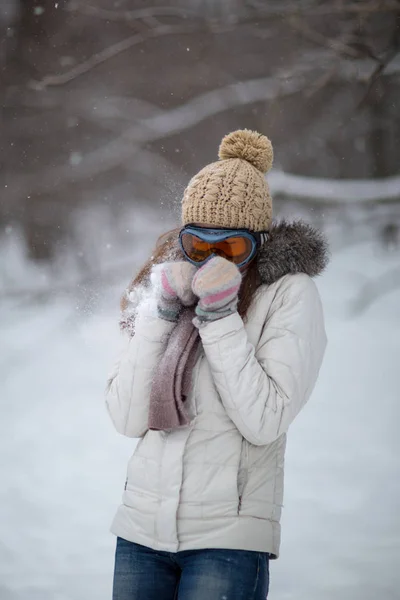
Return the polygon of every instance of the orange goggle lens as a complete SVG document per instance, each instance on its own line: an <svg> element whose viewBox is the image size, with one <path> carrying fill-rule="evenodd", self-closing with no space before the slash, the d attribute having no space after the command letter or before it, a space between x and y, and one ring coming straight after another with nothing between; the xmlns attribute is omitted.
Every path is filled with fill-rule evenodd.
<svg viewBox="0 0 400 600"><path fill-rule="evenodd" d="M253 250L253 244L249 238L240 236L232 236L219 241L210 242L203 240L195 235L190 233L183 233L181 237L182 245L185 252L190 259L196 262L202 262L212 254L220 255L237 264L244 262L251 254Z"/></svg>

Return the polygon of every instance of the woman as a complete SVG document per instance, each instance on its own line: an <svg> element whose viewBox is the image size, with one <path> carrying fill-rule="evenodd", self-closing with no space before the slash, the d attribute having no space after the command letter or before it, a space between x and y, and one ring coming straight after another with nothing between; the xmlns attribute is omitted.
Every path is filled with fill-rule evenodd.
<svg viewBox="0 0 400 600"><path fill-rule="evenodd" d="M279 553L285 443L288 427L309 398L317 378L326 344L321 301L311 277L320 274L327 262L327 248L322 236L304 223L272 224L272 202L264 174L271 168L273 152L269 139L255 132L240 130L227 135L221 143L218 162L208 165L191 180L182 199L182 230L174 230L161 239L154 255L132 283L123 302L122 328L129 332L128 344L107 386L107 408L118 433L140 439L129 462L122 503L110 529L117 537L113 600L248 600L264 600L269 590L269 559L276 559Z"/></svg>

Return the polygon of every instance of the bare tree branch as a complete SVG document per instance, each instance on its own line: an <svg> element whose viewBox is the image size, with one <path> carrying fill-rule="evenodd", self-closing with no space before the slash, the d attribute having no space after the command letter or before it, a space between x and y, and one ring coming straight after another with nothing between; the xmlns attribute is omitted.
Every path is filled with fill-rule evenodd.
<svg viewBox="0 0 400 600"><path fill-rule="evenodd" d="M362 14L371 14L381 12L397 11L399 7L398 4L398 0L371 0L373 1L359 2L355 2L327 3L323 6L319 6L312 10L315 15L327 15L337 13L348 13L357 15Z"/></svg>
<svg viewBox="0 0 400 600"><path fill-rule="evenodd" d="M202 20L202 26L185 23L185 25L168 25L160 24L154 17L158 15L172 14L183 17L182 10L175 8L159 7L130 11L112 11L75 2L69 10L78 10L90 16L94 14L103 18L115 18L127 20L132 24L136 20L142 20L148 29L135 34L95 54L82 63L75 66L67 72L56 75L49 75L31 84L36 90L42 90L47 87L64 85L138 44L159 36L186 33L201 30L207 30L216 33L229 30L241 25L246 27L246 19L239 24L220 25ZM370 85L378 78L397 53L390 52L381 60L374 55L371 48L364 44L357 43L352 37L344 36L340 39L328 38L310 26L299 14L307 12L305 6L296 9L292 3L284 8L290 7L292 12L289 21L293 29L299 31L305 38L346 58L355 60L369 58L379 62ZM388 2L366 2L369 11L373 5L376 10L387 10ZM256 34L262 37L266 37L268 29ZM318 90L324 85L322 78L316 85ZM359 7L364 6L364 3L354 5ZM400 4L398 0L396 3L398 11ZM309 11L313 5L307 4ZM333 71L328 80L334 75Z"/></svg>
<svg viewBox="0 0 400 600"><path fill-rule="evenodd" d="M400 1L397 6L399 12L396 21L392 37L387 51L383 57L379 58L368 44L360 42L351 35L349 36L344 35L341 39L331 38L327 38L314 29L303 19L298 16L291 16L289 22L294 29L300 32L303 37L317 44L328 48L338 54L346 58L355 60L366 59L372 59L377 65L371 74L367 81L367 89L362 99L359 104L359 107L364 104L372 88L375 83L383 73L389 64L396 56L400 50ZM335 73L334 67L327 78L327 81L331 79ZM323 77L321 86L316 85L318 89L326 84Z"/></svg>
<svg viewBox="0 0 400 600"><path fill-rule="evenodd" d="M268 101L295 93L305 88L305 75L315 71L315 66L305 57L304 64L296 64L294 70L280 73L270 77L235 83L197 96L185 104L167 111L160 112L136 123L115 139L99 148L83 156L80 164L72 166L69 163L49 168L33 174L21 173L6 184L5 194L8 202L13 202L19 198L28 196L32 193L47 193L66 184L90 178L121 164L137 152L139 145L173 135L190 128L208 118L233 108L260 101ZM363 61L358 62L355 70L353 63L344 61L337 75L352 79L357 78L365 82L370 75L371 60L364 65ZM393 65L397 69L400 65Z"/></svg>
<svg viewBox="0 0 400 600"><path fill-rule="evenodd" d="M305 97L310 98L317 93L323 88L332 80L334 79L337 74L338 66L334 65L313 82L315 83L310 84L308 88L305 92Z"/></svg>
<svg viewBox="0 0 400 600"><path fill-rule="evenodd" d="M291 94L302 89L304 85L303 74L281 82L276 76L235 83L200 95L180 106L140 121L110 142L82 157L80 164L71 167L69 163L46 169L40 172L32 174L22 173L7 183L5 192L8 202L34 193L45 193L68 183L86 179L97 175L121 164L139 150L139 146L149 142L162 139L188 129L208 118L235 107L253 103L259 101L265 101Z"/></svg>
<svg viewBox="0 0 400 600"><path fill-rule="evenodd" d="M310 27L304 20L296 16L292 16L289 21L291 26L296 30L301 33L303 37L317 44L328 48L340 55L344 56L348 58L356 59L360 58L360 52L340 39L333 38L329 38Z"/></svg>
<svg viewBox="0 0 400 600"><path fill-rule="evenodd" d="M302 1L292 2L285 2L281 0L274 2L261 0L259 1L248 1L248 5L253 9L253 14L269 16L290 15L305 15L306 13L314 15L350 14L357 15L365 15L383 12L390 12L399 10L398 0L369 0L357 2L348 2L344 1L340 2L307 2Z"/></svg>
<svg viewBox="0 0 400 600"><path fill-rule="evenodd" d="M109 21L132 21L151 18L155 17L170 16L182 17L195 15L195 12L186 7L169 7L165 6L157 7L158 6L134 10L125 10L121 11L105 9L88 4L79 2L73 2L68 6L67 10L71 12L77 12L92 17L96 17L105 19Z"/></svg>
<svg viewBox="0 0 400 600"><path fill-rule="evenodd" d="M386 53L379 61L379 63L369 79L366 91L364 96L361 100L358 107L359 108L364 105L370 93L373 86L383 73L391 61L396 57L400 50L400 9L397 14L395 26L393 32L392 38ZM400 2L399 4L399 10L400 8Z"/></svg>
<svg viewBox="0 0 400 600"><path fill-rule="evenodd" d="M364 96L359 105L359 106L363 105L368 97L371 90L373 86L380 77L388 65L395 57L399 52L400 48L396 47L389 51L381 61L371 76L368 83L367 89Z"/></svg>
<svg viewBox="0 0 400 600"><path fill-rule="evenodd" d="M93 55L88 59L82 63L77 65L68 71L59 75L49 75L38 81L32 82L30 86L39 91L51 86L59 86L64 85L84 74L101 64L128 50L134 46L143 42L149 39L164 35L187 33L193 32L194 28L190 26L175 26L161 25L141 33L130 36L116 43Z"/></svg>

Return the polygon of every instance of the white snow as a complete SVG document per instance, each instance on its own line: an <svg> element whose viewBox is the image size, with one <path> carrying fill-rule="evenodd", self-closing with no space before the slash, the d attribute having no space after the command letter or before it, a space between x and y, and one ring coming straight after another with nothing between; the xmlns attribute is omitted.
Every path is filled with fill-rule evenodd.
<svg viewBox="0 0 400 600"><path fill-rule="evenodd" d="M110 599L115 538L107 531L123 490L127 460L136 443L115 433L104 406L103 393L107 376L120 347L118 301L130 275L127 271L113 287L105 288L93 312L77 311L74 299L66 295L30 303L27 297L4 301L0 313L1 348L2 416L0 423L1 480L0 497L0 600L106 600ZM394 600L400 596L400 525L399 521L400 487L400 437L398 432L400 407L398 376L399 362L400 289L384 295L359 315L350 316L349 306L363 284L399 265L399 253L385 254L371 243L352 246L336 253L327 274L318 280L325 307L329 344L326 358L314 396L290 430L287 455L286 487L281 558L271 564L271 600L305 599L310 600ZM19 255L18 271L27 278L28 266L22 267Z"/></svg>
<svg viewBox="0 0 400 600"><path fill-rule="evenodd" d="M343 202L355 204L381 201L400 200L400 175L377 179L349 179L343 180L311 177L296 175L277 170L273 170L268 176L268 181L273 194L281 193L293 198L302 197L317 200L322 203L338 203Z"/></svg>

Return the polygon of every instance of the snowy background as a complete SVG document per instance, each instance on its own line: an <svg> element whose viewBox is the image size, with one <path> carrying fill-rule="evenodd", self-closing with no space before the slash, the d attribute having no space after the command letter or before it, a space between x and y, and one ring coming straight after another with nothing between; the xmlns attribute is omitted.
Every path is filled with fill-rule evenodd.
<svg viewBox="0 0 400 600"><path fill-rule="evenodd" d="M115 540L107 531L124 487L126 464L135 443L115 433L102 401L107 374L122 344L117 325L119 295L125 284L126 276L92 293L77 294L75 289L45 294L48 279L55 275L27 260L17 234L11 231L3 241L1 263L3 276L18 277L37 289L34 301L21 295L4 301L1 312L1 369L2 389L1 449L0 600L85 600L89 597L105 600L110 597ZM399 252L385 252L377 243L367 242L335 249L329 270L318 281L325 308L329 346L319 381L312 399L292 427L288 444L282 558L271 566L271 598L278 600L301 598L354 600L397 599L400 586L400 525L398 508L400 500L398 363L400 354L400 289L394 290L363 305L369 288L400 266ZM165 228L144 211L132 220L135 243L131 256L132 262L150 248L157 232Z"/></svg>
<svg viewBox="0 0 400 600"><path fill-rule="evenodd" d="M400 15L393 2L364 0L354 3L312 0L289 1L199 0L168 2L129 0L7 0L0 3L0 56L4 84L0 90L3 113L0 147L0 383L2 414L0 421L0 600L109 600L111 592L115 540L108 530L123 490L126 465L136 443L115 433L104 406L104 384L122 343L118 327L119 299L125 286L149 254L158 235L178 222L181 192L189 177L214 157L222 134L243 126L266 132L274 142L275 168L269 177L277 216L301 217L326 231L332 250L332 263L317 283L324 303L329 344L318 384L311 400L291 428L288 442L281 559L271 564L271 600L397 600L400 595L400 454L399 417L400 298L399 47Z"/></svg>

